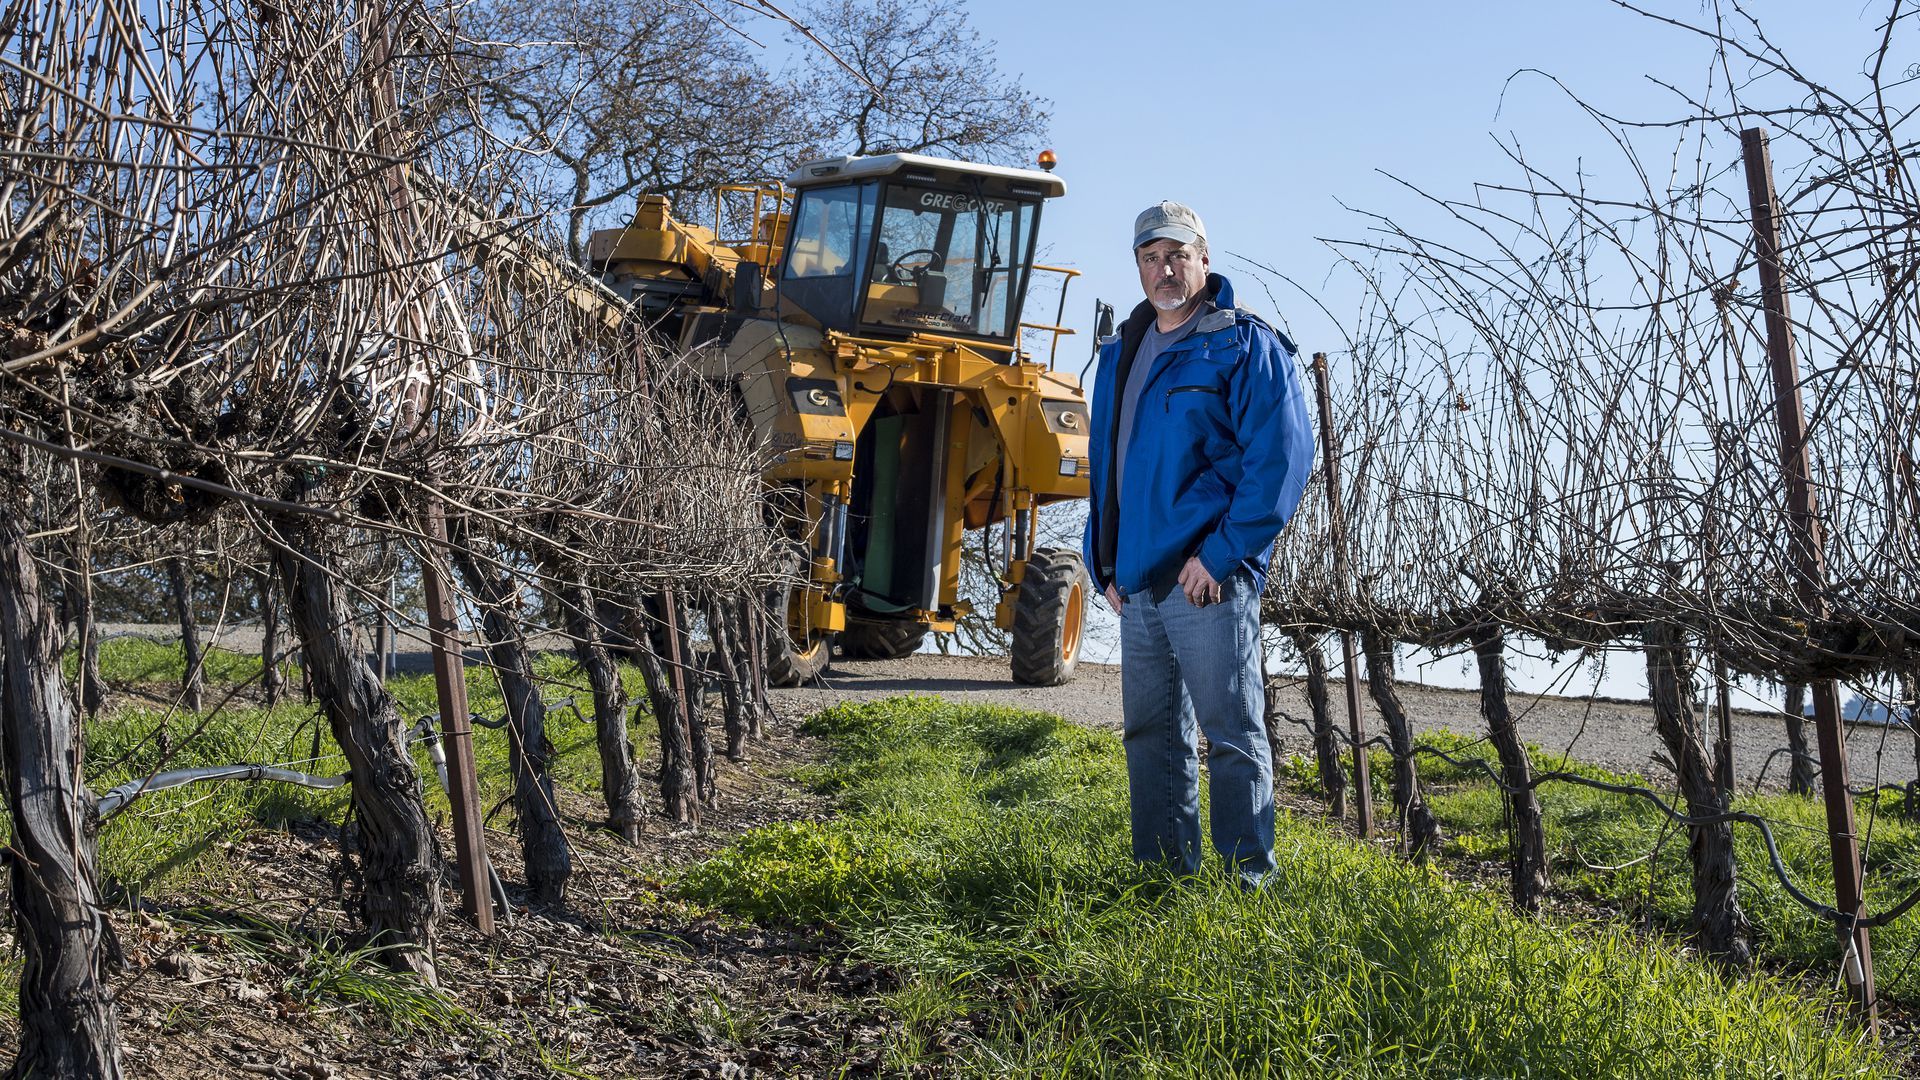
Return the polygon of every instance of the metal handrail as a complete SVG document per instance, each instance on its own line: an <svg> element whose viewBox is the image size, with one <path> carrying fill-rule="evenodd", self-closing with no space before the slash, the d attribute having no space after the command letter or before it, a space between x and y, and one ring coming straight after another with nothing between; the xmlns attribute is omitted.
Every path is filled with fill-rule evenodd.
<svg viewBox="0 0 1920 1080"><path fill-rule="evenodd" d="M1055 324L1050 326L1046 325L1021 323L1019 327L1052 332L1054 336L1049 352L1047 364L1049 371L1053 368L1057 355L1057 351L1061 337L1071 335L1076 332L1063 326L1067 289L1073 279L1082 275L1081 271L1064 267L1035 263L1031 269L1061 274L1064 279L1061 289Z"/></svg>

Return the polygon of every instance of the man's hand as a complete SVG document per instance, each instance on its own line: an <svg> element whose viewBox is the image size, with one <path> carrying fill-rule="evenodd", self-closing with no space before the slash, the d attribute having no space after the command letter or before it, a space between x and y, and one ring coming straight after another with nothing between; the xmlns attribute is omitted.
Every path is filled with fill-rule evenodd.
<svg viewBox="0 0 1920 1080"><path fill-rule="evenodd" d="M1178 577L1178 582L1189 602L1198 608L1222 600L1221 584L1215 581L1197 557L1189 557Z"/></svg>
<svg viewBox="0 0 1920 1080"><path fill-rule="evenodd" d="M1105 597L1112 610L1119 613L1126 604L1123 596L1114 585L1110 584L1105 589Z"/></svg>

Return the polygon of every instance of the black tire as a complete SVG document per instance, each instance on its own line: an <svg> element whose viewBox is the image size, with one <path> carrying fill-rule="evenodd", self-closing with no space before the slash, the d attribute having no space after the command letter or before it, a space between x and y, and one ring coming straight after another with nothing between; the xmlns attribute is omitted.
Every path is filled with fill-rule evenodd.
<svg viewBox="0 0 1920 1080"><path fill-rule="evenodd" d="M927 626L915 622L889 619L868 619L848 615L846 629L837 637L841 655L848 658L867 659L901 659L918 651L926 636Z"/></svg>
<svg viewBox="0 0 1920 1080"><path fill-rule="evenodd" d="M1092 582L1078 553L1064 549L1037 548L1027 564L1016 598L1012 632L1011 662L1013 681L1026 685L1051 686L1067 683L1076 668L1084 638L1086 605Z"/></svg>
<svg viewBox="0 0 1920 1080"><path fill-rule="evenodd" d="M814 681L827 671L831 662L834 634L822 631L804 631L796 636L795 623L799 621L793 607L793 586L789 585L777 590L772 607L775 617L767 620L767 677L771 686L794 687Z"/></svg>

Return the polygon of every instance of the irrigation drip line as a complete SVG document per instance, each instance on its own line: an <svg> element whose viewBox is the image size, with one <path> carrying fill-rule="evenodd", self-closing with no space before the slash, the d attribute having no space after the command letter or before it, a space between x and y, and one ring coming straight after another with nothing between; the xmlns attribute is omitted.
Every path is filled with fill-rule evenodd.
<svg viewBox="0 0 1920 1080"><path fill-rule="evenodd" d="M1848 934L1855 928L1874 928L1889 925L1920 904L1920 888L1914 891L1894 905L1868 918L1843 912L1808 895L1792 879L1774 837L1774 822L1742 810L1710 815L1687 815L1673 808L1655 791L1641 786L1604 781L1564 771L1537 773L1527 785L1509 785L1488 762L1480 759L1457 757L1429 744L1415 744L1414 752L1436 757L1458 768L1477 767L1503 794L1514 795L1533 790L1548 782L1563 782L1618 794L1637 796L1652 802L1674 825L1701 827L1723 823L1746 823L1758 829L1766 847L1772 872L1791 897L1812 913L1832 922ZM1906 788L1890 784L1853 793L1864 796L1884 791L1904 793ZM1277 715L1293 724L1312 730L1312 723L1277 710ZM1391 749L1382 736L1374 736L1356 745ZM1333 727L1333 734L1352 749L1356 744L1350 734Z"/></svg>
<svg viewBox="0 0 1920 1080"><path fill-rule="evenodd" d="M205 767L164 772L120 785L103 794L97 801L96 816L103 819L146 792L165 790L195 782L231 780L283 782L320 790L338 789L348 783L349 775L325 777L270 766L240 765Z"/></svg>
<svg viewBox="0 0 1920 1080"><path fill-rule="evenodd" d="M1330 725L1330 729L1335 736L1350 748L1357 746L1366 747L1376 747L1391 751L1391 745L1385 736L1373 736L1357 744L1350 733L1339 729L1336 725ZM1276 710L1276 715L1290 723L1310 731L1315 731L1315 725L1313 721L1296 717L1283 711Z"/></svg>
<svg viewBox="0 0 1920 1080"><path fill-rule="evenodd" d="M1765 843L1773 873L1790 896L1811 912L1834 923L1848 933L1857 928L1876 928L1895 921L1920 902L1919 888L1890 908L1870 917L1843 912L1806 894L1792 880L1774 838L1772 824L1765 818L1744 811L1731 811L1707 815L1687 815L1676 810L1654 791L1637 785L1621 784L1559 771L1536 774L1528 784L1516 786L1505 782L1488 763L1476 758L1457 758L1437 748L1422 744L1415 747L1416 752L1437 757L1457 767L1477 766L1502 793L1510 795L1530 791L1547 782L1564 782L1618 794L1639 796L1650 802L1675 824L1691 827L1701 827L1724 823L1746 823L1758 829Z"/></svg>
<svg viewBox="0 0 1920 1080"><path fill-rule="evenodd" d="M1793 746L1779 747L1772 751L1765 760L1754 782L1753 791L1758 793L1772 765L1780 756L1794 753Z"/></svg>
<svg viewBox="0 0 1920 1080"><path fill-rule="evenodd" d="M318 790L335 790L350 783L351 773L324 777L291 769L284 766L322 761L328 754L271 764L240 764L200 767L160 772L116 786L101 795L96 802L96 818L102 821L117 813L144 794L171 789L192 783L237 780L250 782L263 781L290 783ZM434 728L440 714L436 713L422 717L409 728L409 746L423 742L436 747L442 738ZM472 713L472 721L496 731L509 723L505 716L495 722L478 713ZM573 707L573 698L559 700L544 710L548 714ZM443 787L446 781L443 762L438 762Z"/></svg>

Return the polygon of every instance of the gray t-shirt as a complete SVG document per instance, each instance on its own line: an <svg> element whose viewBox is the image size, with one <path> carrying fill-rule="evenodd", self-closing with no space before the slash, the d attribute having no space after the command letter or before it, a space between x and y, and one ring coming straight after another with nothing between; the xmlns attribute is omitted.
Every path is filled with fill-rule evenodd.
<svg viewBox="0 0 1920 1080"><path fill-rule="evenodd" d="M1213 310L1215 305L1204 301L1182 324L1170 331L1160 331L1157 319L1148 328L1139 345L1119 404L1118 433L1115 449L1116 459L1115 490L1116 502L1123 488L1127 450L1140 397L1154 362L1167 348L1183 339L1202 315Z"/></svg>

